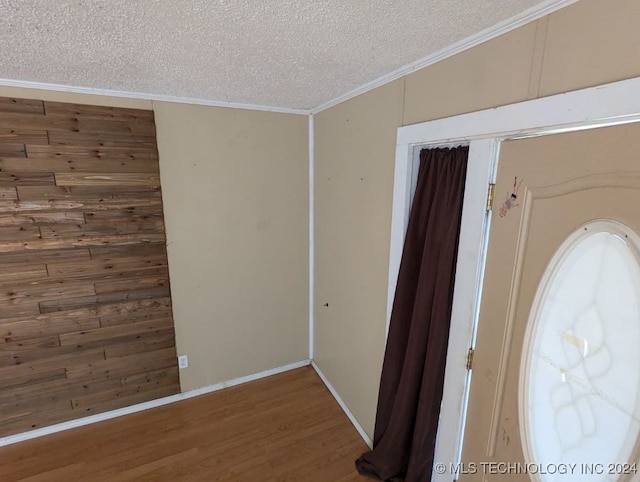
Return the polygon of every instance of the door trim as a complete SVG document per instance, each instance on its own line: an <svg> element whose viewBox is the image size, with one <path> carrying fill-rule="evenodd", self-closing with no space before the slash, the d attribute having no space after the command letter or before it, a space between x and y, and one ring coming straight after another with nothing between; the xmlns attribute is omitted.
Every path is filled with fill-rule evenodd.
<svg viewBox="0 0 640 482"><path fill-rule="evenodd" d="M439 426L447 429L438 431L434 461L446 464L447 468L459 461L469 373L466 369L466 354L474 339L483 279L490 213L485 212L486 186L494 180L501 140L536 136L630 123L640 121L640 77L635 78L571 92L399 128L397 134L390 248L387 309L387 332L408 219L414 178L414 149L418 146L434 146L451 143L470 143L469 159L462 218L455 287L442 402ZM434 474L432 480L436 482L450 482L453 474L448 470L443 474Z"/></svg>

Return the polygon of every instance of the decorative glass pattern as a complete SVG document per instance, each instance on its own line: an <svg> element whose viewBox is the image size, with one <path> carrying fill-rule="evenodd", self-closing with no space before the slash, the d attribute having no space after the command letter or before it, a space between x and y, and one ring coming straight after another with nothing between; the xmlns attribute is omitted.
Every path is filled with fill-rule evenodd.
<svg viewBox="0 0 640 482"><path fill-rule="evenodd" d="M581 228L564 243L547 269L534 303L524 349L519 400L526 459L532 464L576 464L573 473L541 473L536 476L542 481L619 480L618 470L608 470L611 463L627 464L635 460L635 448L640 430L639 402L640 382L640 266L637 236L626 227L611 221L595 221ZM602 465L605 473L600 473L598 464Z"/></svg>

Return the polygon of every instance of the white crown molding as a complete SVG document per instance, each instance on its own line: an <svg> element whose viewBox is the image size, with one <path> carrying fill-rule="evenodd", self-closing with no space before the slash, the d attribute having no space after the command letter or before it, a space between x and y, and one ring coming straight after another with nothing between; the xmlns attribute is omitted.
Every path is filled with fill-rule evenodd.
<svg viewBox="0 0 640 482"><path fill-rule="evenodd" d="M525 11L478 33L446 47L421 59L395 70L312 109L310 113L315 114L405 76L416 71L434 64L497 37L579 1L580 0L545 0L545 1Z"/></svg>
<svg viewBox="0 0 640 482"><path fill-rule="evenodd" d="M79 427L162 406L220 390L226 388L242 384L288 371L310 365L309 359L242 377L170 396L130 406L57 424L26 432L0 438L0 447Z"/></svg>
<svg viewBox="0 0 640 482"><path fill-rule="evenodd" d="M102 96L167 102L209 106L278 113L304 115L309 115L311 110L305 109L299 109L271 106L247 104L231 102L215 101L211 100L176 96L103 89L57 84L26 81L7 79L0 78L0 86L34 89L81 94L96 95Z"/></svg>

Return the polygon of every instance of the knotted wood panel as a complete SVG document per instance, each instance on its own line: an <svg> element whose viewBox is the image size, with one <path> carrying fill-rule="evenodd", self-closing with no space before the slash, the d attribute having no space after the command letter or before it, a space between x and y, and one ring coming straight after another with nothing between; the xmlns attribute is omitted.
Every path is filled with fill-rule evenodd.
<svg viewBox="0 0 640 482"><path fill-rule="evenodd" d="M152 111L67 104L20 99L0 98L0 437L177 393L179 386L154 119Z"/></svg>

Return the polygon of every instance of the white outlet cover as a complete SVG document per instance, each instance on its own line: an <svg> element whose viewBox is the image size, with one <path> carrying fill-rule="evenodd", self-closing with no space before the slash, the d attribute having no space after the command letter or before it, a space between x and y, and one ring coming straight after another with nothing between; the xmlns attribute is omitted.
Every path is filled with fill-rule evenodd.
<svg viewBox="0 0 640 482"><path fill-rule="evenodd" d="M188 368L188 356L186 355L182 355L178 357L178 364L180 369Z"/></svg>

